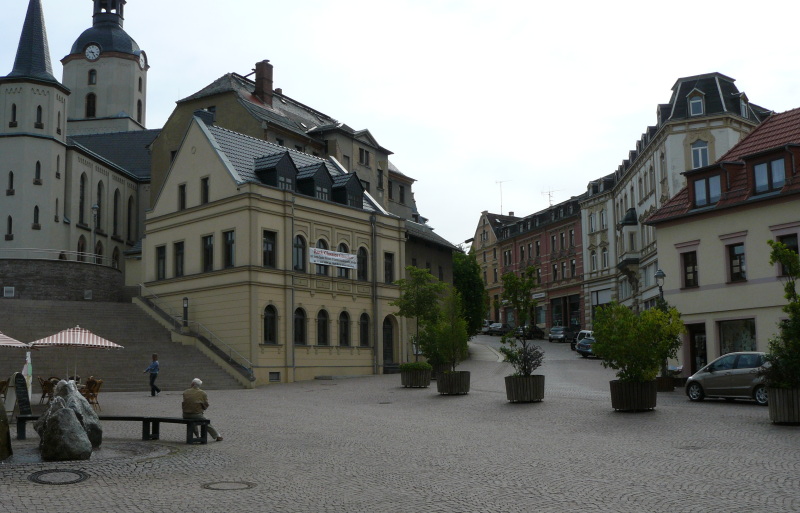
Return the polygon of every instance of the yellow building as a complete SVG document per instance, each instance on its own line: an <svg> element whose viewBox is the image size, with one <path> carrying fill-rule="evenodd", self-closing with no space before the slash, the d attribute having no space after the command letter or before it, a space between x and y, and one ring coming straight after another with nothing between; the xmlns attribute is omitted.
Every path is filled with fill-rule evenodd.
<svg viewBox="0 0 800 513"><path fill-rule="evenodd" d="M347 172L333 159L324 159L215 126L208 112L200 112L193 118L146 219L146 234L142 249L142 271L147 289L178 311L188 299L188 322L195 327L197 322L214 334L220 347L230 348L237 363L252 369L256 384L310 379L319 376L381 373L385 366L408 360L404 329L388 304L400 295L393 282L401 277L405 249L404 220L387 212L365 192L356 174Z"/></svg>

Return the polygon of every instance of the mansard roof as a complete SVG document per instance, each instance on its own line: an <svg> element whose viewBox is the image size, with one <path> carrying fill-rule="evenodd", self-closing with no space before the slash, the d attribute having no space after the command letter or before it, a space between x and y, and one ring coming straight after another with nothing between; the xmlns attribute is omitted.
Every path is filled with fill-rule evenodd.
<svg viewBox="0 0 800 513"><path fill-rule="evenodd" d="M10 74L3 78L12 79L30 79L52 83L66 90L60 82L53 76L44 18L40 0L30 0L21 34L13 68Z"/></svg>
<svg viewBox="0 0 800 513"><path fill-rule="evenodd" d="M681 78L676 81L672 88L673 93L669 103L671 107L668 120L686 119L690 118L687 99L693 93L701 93L704 99L704 115L710 115L726 113L740 115L739 103L743 93L740 92L734 83L734 79L717 72ZM771 112L758 106L750 104L750 110L756 120L761 121Z"/></svg>

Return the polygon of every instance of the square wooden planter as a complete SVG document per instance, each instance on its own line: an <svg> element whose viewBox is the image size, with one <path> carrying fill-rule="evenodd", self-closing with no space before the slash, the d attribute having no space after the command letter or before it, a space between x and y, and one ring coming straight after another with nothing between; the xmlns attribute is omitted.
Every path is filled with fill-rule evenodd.
<svg viewBox="0 0 800 513"><path fill-rule="evenodd" d="M401 373L401 383L403 387L420 388L429 387L431 380L431 370L403 370Z"/></svg>
<svg viewBox="0 0 800 513"><path fill-rule="evenodd" d="M621 382L617 379L610 382L612 406L614 410L631 412L652 410L656 407L657 397L657 385L655 380L647 382Z"/></svg>
<svg viewBox="0 0 800 513"><path fill-rule="evenodd" d="M544 395L545 375L532 375L530 376L505 376L505 383L507 395L507 400L511 402L538 402L543 400Z"/></svg>
<svg viewBox="0 0 800 513"><path fill-rule="evenodd" d="M779 424L800 425L800 389L786 389L768 388L768 405L770 421L775 424Z"/></svg>
<svg viewBox="0 0 800 513"><path fill-rule="evenodd" d="M443 372L437 376L437 393L444 395L463 395L468 394L470 387L470 371L455 371L453 372Z"/></svg>

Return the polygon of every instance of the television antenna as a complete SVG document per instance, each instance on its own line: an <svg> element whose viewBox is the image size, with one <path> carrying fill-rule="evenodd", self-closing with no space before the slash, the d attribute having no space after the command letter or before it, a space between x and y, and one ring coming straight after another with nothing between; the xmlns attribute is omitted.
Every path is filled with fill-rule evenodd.
<svg viewBox="0 0 800 513"><path fill-rule="evenodd" d="M561 190L546 190L548 191L543 191L541 194L548 197L548 203L551 208L553 205L553 196L555 192L561 192Z"/></svg>
<svg viewBox="0 0 800 513"><path fill-rule="evenodd" d="M503 215L504 210L503 212L502 193L502 185L503 183L511 181L512 180L500 180L495 182L500 185L500 214Z"/></svg>

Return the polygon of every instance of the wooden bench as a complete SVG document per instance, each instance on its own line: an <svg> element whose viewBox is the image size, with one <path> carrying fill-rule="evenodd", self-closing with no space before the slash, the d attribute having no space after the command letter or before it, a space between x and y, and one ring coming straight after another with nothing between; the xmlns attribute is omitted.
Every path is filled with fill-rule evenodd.
<svg viewBox="0 0 800 513"><path fill-rule="evenodd" d="M126 416L98 415L100 421L119 421L142 422L142 440L158 440L160 437L160 423L167 423L182 424L186 425L186 443L191 444L198 443L203 444L207 444L207 428L210 423L210 419L185 419L181 417ZM26 439L26 426L27 422L38 420L39 415L17 415L17 439L22 440ZM195 436L194 431L199 428L199 436Z"/></svg>

